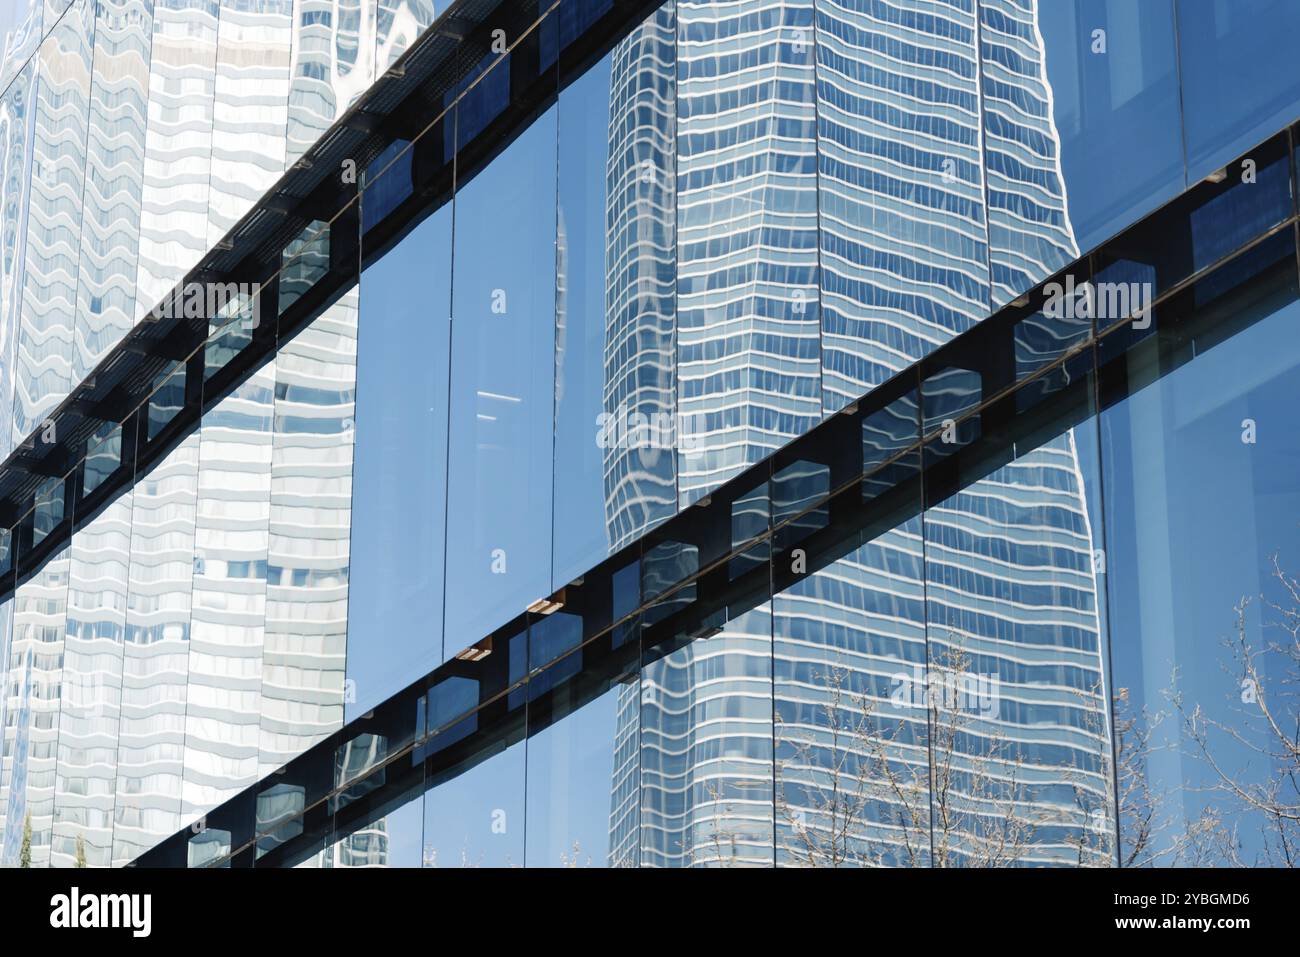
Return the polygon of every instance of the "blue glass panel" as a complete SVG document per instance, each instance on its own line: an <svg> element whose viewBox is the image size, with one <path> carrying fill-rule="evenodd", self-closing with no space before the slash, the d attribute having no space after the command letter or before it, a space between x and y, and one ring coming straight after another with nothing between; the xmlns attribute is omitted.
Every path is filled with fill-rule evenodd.
<svg viewBox="0 0 1300 957"><path fill-rule="evenodd" d="M541 69L545 69L555 63L559 51L569 46L614 6L613 0L562 0L557 11L546 19L540 28L540 42L539 57ZM540 4L544 8L549 4Z"/></svg>
<svg viewBox="0 0 1300 957"><path fill-rule="evenodd" d="M675 179L672 175L676 128L673 119L675 32L673 5L670 1L616 45L610 56L608 144L601 147L609 162L601 176L606 184L605 206L604 333L603 410L608 431L602 430L605 517L612 548L622 547L677 510L676 446L678 432L675 353L676 269ZM571 182L561 160L561 188L567 191ZM561 94L562 119L567 91Z"/></svg>
<svg viewBox="0 0 1300 957"><path fill-rule="evenodd" d="M362 233L368 232L412 193L411 168L414 151L406 140L397 139L386 148L369 164L363 175L362 216Z"/></svg>
<svg viewBox="0 0 1300 957"><path fill-rule="evenodd" d="M774 860L772 624L770 605L764 604L711 631L707 640L695 640L644 666L641 687L641 865L657 867L713 867L772 866Z"/></svg>
<svg viewBox="0 0 1300 957"><path fill-rule="evenodd" d="M930 708L932 860L934 866L1111 866L1115 855L1111 725L1106 667L1108 661L1100 515L1100 480L1095 419L1086 417L1082 425L1011 447L1012 460L990 471L974 456L954 451L959 467L970 463L982 476L927 508L923 522L927 643L925 670L905 675L890 700L910 708Z"/></svg>
<svg viewBox="0 0 1300 957"><path fill-rule="evenodd" d="M625 866L635 862L635 803L638 682L616 685L576 711L564 715L528 740L526 867L596 867ZM618 787L626 781L631 787Z"/></svg>
<svg viewBox="0 0 1300 957"><path fill-rule="evenodd" d="M1193 289L1197 309L1156 311L1158 324L1181 312L1184 328L1161 329L1114 362L1126 393L1101 415L1111 619L1126 632L1112 645L1118 766L1129 782L1120 809L1121 863L1127 866L1286 866L1297 835L1296 821L1269 811L1296 802L1294 737L1298 710L1292 690L1300 664L1290 632L1299 610L1300 490L1294 480L1300 447L1293 414L1300 400L1300 340L1294 334L1299 317L1293 244L1275 246L1276 280L1252 276L1250 284L1232 292L1216 273Z"/></svg>
<svg viewBox="0 0 1300 957"><path fill-rule="evenodd" d="M422 794L344 836L335 838L331 846L326 848L319 866L336 868L375 867L413 868L422 866L423 796Z"/></svg>
<svg viewBox="0 0 1300 957"><path fill-rule="evenodd" d="M580 644L583 636L583 622L580 616L562 612L539 617L529 628L528 652L530 668L535 669L553 661Z"/></svg>
<svg viewBox="0 0 1300 957"><path fill-rule="evenodd" d="M554 588L560 587L635 535L671 515L675 509L671 312L674 283L672 252L663 245L673 233L661 201L672 195L662 176L644 175L665 152L669 130L662 113L644 109L665 94L664 77L642 71L642 56L663 46L654 42L662 27L656 15L559 96L559 197L556 367Z"/></svg>
<svg viewBox="0 0 1300 957"><path fill-rule="evenodd" d="M458 94L465 92L457 106L456 125L447 124L445 137L453 137L462 145L469 143L507 108L510 96L510 73L512 62L510 54L488 53L462 81L445 94L444 102L450 105Z"/></svg>
<svg viewBox="0 0 1300 957"><path fill-rule="evenodd" d="M1201 270L1260 235L1269 228L1289 216L1292 209L1290 170L1286 155L1266 158L1261 150L1259 155L1249 160L1249 178L1242 178L1248 170L1230 170L1228 175L1237 180L1228 191L1214 198L1190 212L1188 222L1191 250L1191 271Z"/></svg>
<svg viewBox="0 0 1300 957"><path fill-rule="evenodd" d="M1030 123L1019 126L1020 157L1009 151L990 154L990 165L999 164L996 173L1015 178L1016 163L1049 162L1021 181L1026 191L1050 185L1052 173L1060 173L1066 208L1065 228L1079 251L1089 250L1181 191L1184 181L1175 31L1168 0L1069 0L1034 4L1036 32L1016 32L984 45L986 92L995 97L1010 95L1010 102L1024 109L1037 109L1036 91L1015 81L1026 78L1018 68L1038 55L1046 71L1044 94L1051 114L1041 116L1046 125L1035 130ZM1000 3L983 0L986 22L998 22ZM1010 114L992 110L985 121L991 126L1004 122Z"/></svg>
<svg viewBox="0 0 1300 957"><path fill-rule="evenodd" d="M982 77L993 308L998 308L1179 192L1183 185L1183 160L1176 69L1175 37L1167 0L1037 3L1032 0L980 0Z"/></svg>
<svg viewBox="0 0 1300 957"><path fill-rule="evenodd" d="M924 670L926 653L921 518L914 517L794 583L773 598L777 861L778 866L927 866L930 859L928 710L896 695L894 691Z"/></svg>
<svg viewBox="0 0 1300 957"><path fill-rule="evenodd" d="M1254 149L1239 167L1229 168L1221 182L1200 184L1163 208L1160 213L1137 224L1099 249L1096 259L1099 294L1105 283L1113 290L1127 284L1130 291L1143 292L1138 284L1146 284L1146 297L1154 298L1201 270L1234 253L1293 214L1288 138L1285 133ZM1115 316L1097 316L1098 330L1106 330L1115 320Z"/></svg>
<svg viewBox="0 0 1300 957"><path fill-rule="evenodd" d="M1295 56L1295 39L1300 33L1300 5L1288 0L1177 0L1176 6L1189 183L1201 179L1300 116L1300 57Z"/></svg>
<svg viewBox="0 0 1300 957"><path fill-rule="evenodd" d="M1061 146L1052 105L1052 88L1035 4L1009 0L983 0L980 7L982 88L984 113L986 184L989 207L990 274L993 306L1001 306L1078 256L1080 250L1069 215L1061 157Z"/></svg>
<svg viewBox="0 0 1300 957"><path fill-rule="evenodd" d="M676 208L678 269L677 336L679 439L678 462L679 503L684 508L818 422L822 415L819 295L814 17L812 0L720 6L703 0L678 0Z"/></svg>
<svg viewBox="0 0 1300 957"><path fill-rule="evenodd" d="M444 206L362 274L359 326L356 427L345 716L350 720L405 685L415 675L429 671L442 660L442 601L445 513L448 352L450 348L451 206Z"/></svg>
<svg viewBox="0 0 1300 957"><path fill-rule="evenodd" d="M448 487L446 649L448 656L475 641L550 591L556 264L556 112L553 106L457 194L455 222L451 408Z"/></svg>
<svg viewBox="0 0 1300 957"><path fill-rule="evenodd" d="M511 745L478 753L466 763L477 762L466 768L458 767L432 781L424 803L423 866L446 868L469 867L518 867L524 863L525 811L525 744L520 740Z"/></svg>

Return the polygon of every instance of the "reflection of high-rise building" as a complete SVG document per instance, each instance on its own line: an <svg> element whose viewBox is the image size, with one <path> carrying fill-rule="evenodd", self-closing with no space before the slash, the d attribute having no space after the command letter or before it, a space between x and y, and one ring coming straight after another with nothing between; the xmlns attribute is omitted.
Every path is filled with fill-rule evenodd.
<svg viewBox="0 0 1300 957"><path fill-rule="evenodd" d="M200 454L190 647L183 815L193 816L281 765L341 724L351 490L351 458L357 307L355 294L347 295L280 352L275 363L263 369L205 416Z"/></svg>
<svg viewBox="0 0 1300 957"><path fill-rule="evenodd" d="M1039 25L1039 0L980 0L985 165L987 180L989 244L992 251L989 262L993 307L1002 305L1080 255L1071 224L1065 180L1061 166L1061 143L1054 120L1053 93L1048 78L1044 40Z"/></svg>
<svg viewBox="0 0 1300 957"><path fill-rule="evenodd" d="M122 660L127 598L125 585L130 552L132 495L122 496L88 525L70 553L61 714L59 728L51 863L71 867L80 860L91 866L106 866L111 862L115 785L118 768L122 689Z"/></svg>
<svg viewBox="0 0 1300 957"><path fill-rule="evenodd" d="M673 349L676 288L674 137L672 66L675 46L674 6L669 2L612 52L606 199L605 360L603 382L604 410L618 422L667 423L677 429ZM673 448L632 437L606 450L604 468L606 518L612 548L621 547L676 510L677 490Z"/></svg>
<svg viewBox="0 0 1300 957"><path fill-rule="evenodd" d="M127 493L94 516L75 515L74 545L47 565L2 610L0 820L7 862L20 856L28 816L34 864L123 864L220 800L296 755L342 723L357 308L354 290L207 415L202 430L186 437ZM5 454L77 385L374 80L374 64L391 64L433 19L434 0L78 0L25 2L18 20L0 12L4 59L0 115L0 406ZM136 442L153 441L185 401L187 370L175 355L157 378ZM247 308L213 318L202 382L252 340ZM86 493L131 456L131 431L108 423L95 433L83 483ZM280 293L282 307L320 271L319 246L308 248ZM71 511L38 519L33 542ZM273 319L276 303L261 302L261 318Z"/></svg>
<svg viewBox="0 0 1300 957"><path fill-rule="evenodd" d="M112 0L103 4L97 21L90 93L85 183L74 361L74 383L83 380L134 323L136 298L135 280L140 236L141 196L147 117L153 5L143 0Z"/></svg>
<svg viewBox="0 0 1300 957"><path fill-rule="evenodd" d="M352 470L352 441L356 368L357 295L352 291L279 353L273 431L265 635L262 656L259 776L268 774L341 725L343 709Z"/></svg>
<svg viewBox="0 0 1300 957"><path fill-rule="evenodd" d="M780 0L679 0L677 7L676 117L677 315L678 414L691 428L692 445L678 449L679 500L684 506L814 425L821 417L819 330L817 307L817 168L812 3Z"/></svg>
<svg viewBox="0 0 1300 957"><path fill-rule="evenodd" d="M819 111L823 382L826 412L834 412L988 314L988 283L976 14L972 3L946 4L922 11L910 5L865 4L833 0L817 4Z"/></svg>
<svg viewBox="0 0 1300 957"><path fill-rule="evenodd" d="M1000 4L983 25L984 50L1005 51L985 85L990 132L981 127L980 31L974 4L955 4L921 18L892 7L819 3L815 99L811 4L741 3L703 7L678 0L677 55L638 56L662 24L646 24L616 48L611 79L611 131L635 126L633 91L651 86L646 70L677 76L676 183L679 413L703 421L698 450L678 452L682 502L718 486L785 436L800 433L830 413L987 315L991 266L984 233L985 195L1001 248L1022 251L1027 260L998 287L1019 290L1064 258L1074 259L1034 3ZM776 837L778 853L795 862L810 834L831 829L823 799L828 767L859 778L893 773L929 782L927 760L948 763L959 817L951 836L951 860L975 861L1007 817L1023 819L1024 861L1068 861L1085 847L1089 862L1105 862L1107 823L1090 814L1109 794L1109 743L1092 526L1072 434L1025 455L926 512L923 525L890 533L774 599L758 631L775 636L778 793L756 793L744 763L774 759L753 749L772 729L772 708L742 688L768 648L748 626L697 642L659 663L640 689L642 864L742 861ZM931 808L884 795L862 803L849 840L858 863L900 863L910 827L927 832ZM966 701L933 728L922 689L915 700L897 694L918 666L938 685L955 670L995 695L980 711ZM607 297L612 304L636 299L620 235L610 233ZM619 353L618 312L610 309L606 382L627 379L648 353ZM633 146L611 136L611 168L629 169L638 155ZM607 474L634 460L634 452L607 451ZM630 721L634 689L621 692L620 721ZM984 179L983 148L1005 158ZM615 772L614 793L626 790L629 765ZM631 207L614 188L609 202L619 213ZM662 253L652 261L665 275L674 260ZM611 524L629 514L610 500ZM862 701L880 710L864 721ZM654 206L634 207L650 223ZM614 820L613 844L627 840ZM881 782L857 780L874 794Z"/></svg>
<svg viewBox="0 0 1300 957"><path fill-rule="evenodd" d="M359 830L336 842L326 849L296 865L302 868L385 868L391 866L388 834L385 820L381 818L368 827Z"/></svg>
<svg viewBox="0 0 1300 957"><path fill-rule="evenodd" d="M215 72L206 247L210 248L218 242L284 172L287 149L286 135L290 84L290 53L293 30L293 0L254 0L248 3L222 4L219 16Z"/></svg>
<svg viewBox="0 0 1300 957"><path fill-rule="evenodd" d="M122 866L182 824L180 802L184 764L185 720L195 533L195 494L200 439L196 433L180 444L134 489L125 642L122 651L122 684L112 861Z"/></svg>
<svg viewBox="0 0 1300 957"><path fill-rule="evenodd" d="M295 4L296 33L292 48L293 63L290 73L287 162L292 163L327 130L374 80L376 47L375 36L377 7L362 0L301 0Z"/></svg>
<svg viewBox="0 0 1300 957"><path fill-rule="evenodd" d="M1084 487L1074 432L1067 432L988 475L925 512L925 585L932 682L946 671L988 680L993 704L986 712L978 701L960 700L943 715L953 730L931 744L952 754L960 824L954 827L953 858L983 861L989 843L1021 827L1019 862L1107 864L1113 854L1113 815L1106 810L1112 790L1109 706L1104 674L1105 651L1094 557L1098 541Z"/></svg>
<svg viewBox="0 0 1300 957"><path fill-rule="evenodd" d="M37 54L39 76L33 108L34 119L21 323L15 342L13 444L21 442L73 386L75 324L87 130L94 21L93 4L79 0L52 30Z"/></svg>
<svg viewBox="0 0 1300 957"><path fill-rule="evenodd" d="M12 0L0 14L0 621L0 863L178 865L872 865L1093 864L1111 860L1127 736L1110 730L1171 701L1161 668L1187 673L1198 704L1214 695L1196 643L1231 628L1222 611L1270 584L1254 554L1292 527L1285 424L1260 423L1267 442L1240 444L1227 416L1291 408L1286 330L1295 310L1295 121L1300 79L1223 81L1274 33L1195 0L670 0L645 7L608 0ZM1205 827L1221 798L1170 720L1138 759L1179 804L1146 857L1188 859L1236 825ZM1147 324L1033 313L1048 276L1072 261L1092 278L1141 277L1168 303ZM181 279L208 292L178 314L144 316ZM1300 29L1285 0L1262 0L1272 21ZM1209 534L1219 568L1188 555ZM1250 383L1224 385L1249 352ZM1125 640L1105 641L1113 609Z"/></svg>
<svg viewBox="0 0 1300 957"><path fill-rule="evenodd" d="M215 0L196 3L162 0L155 4L148 82L148 121L144 147L136 295L133 321L139 321L206 251L208 195L213 135L213 94L217 48L219 6Z"/></svg>
<svg viewBox="0 0 1300 957"><path fill-rule="evenodd" d="M17 865L27 823L31 828L30 851L32 863L38 866L49 863L51 830L54 815L56 750L62 699L61 676L65 639L63 623L69 567L66 550L45 566L41 573L20 587L16 596L8 671L9 679L7 712L18 719L4 729L4 768L0 781L0 805L5 808L6 836L3 847L3 865Z"/></svg>
<svg viewBox="0 0 1300 957"><path fill-rule="evenodd" d="M182 815L190 820L257 779L267 580L273 420L276 382L273 364L255 374L205 415L199 451L191 618L190 622Z"/></svg>
<svg viewBox="0 0 1300 957"><path fill-rule="evenodd" d="M0 232L0 416L5 423L11 420L13 407L13 358L20 318L23 285L22 268L26 232L21 225L25 219L29 186L29 154L32 114L30 98L35 76L35 65L29 65L13 78L0 100L0 211L4 224ZM7 428L0 428L0 449L7 452L12 446L12 431Z"/></svg>

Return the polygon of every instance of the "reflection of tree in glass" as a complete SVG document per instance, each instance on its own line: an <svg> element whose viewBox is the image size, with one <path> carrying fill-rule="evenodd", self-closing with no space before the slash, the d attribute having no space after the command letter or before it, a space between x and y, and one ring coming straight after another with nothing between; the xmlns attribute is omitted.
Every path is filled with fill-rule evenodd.
<svg viewBox="0 0 1300 957"><path fill-rule="evenodd" d="M1135 715L1127 688L1119 688L1113 698L1116 776L1120 825L1121 848L1120 867L1148 866L1158 863L1160 836L1168 830L1169 820L1161 814L1161 800L1153 791L1146 769L1146 761L1153 751L1155 734L1165 717L1161 712L1152 713L1145 706Z"/></svg>
<svg viewBox="0 0 1300 957"><path fill-rule="evenodd" d="M687 867L742 867L744 863L739 852L740 832L727 824L735 815L735 809L724 799L722 787L714 780L703 785L713 809L713 816L708 822L708 831L705 842L699 843L693 841L689 846L677 845L685 850ZM700 848L707 848L707 852Z"/></svg>
<svg viewBox="0 0 1300 957"><path fill-rule="evenodd" d="M911 740L913 722L881 713L881 701L849 690L850 669L836 665L817 677L824 693L815 728L787 730L778 716L778 740L785 758L777 761L777 818L784 826L779 851L792 865L817 867L868 866L1000 867L1028 865L1041 846L1053 841L1075 849L1073 862L1081 866L1107 866L1113 855L1113 825L1108 794L1097 792L1096 779L1109 779L1109 755L1100 755L1103 774L1068 766L1047 769L1072 801L1063 805L1042 799L1030 780L1042 778L1043 766L1029 768L1019 742L984 722L976 729L972 712L932 694L925 698L926 739ZM962 687L971 670L971 656L951 644L931 665L931 674L942 674L950 687ZM1105 718L1085 694L1080 703L1099 740L1105 740Z"/></svg>
<svg viewBox="0 0 1300 957"><path fill-rule="evenodd" d="M1101 773L1063 765L1052 768L1059 803L1040 800L1043 766L1028 767L1019 741L984 724L975 730L971 713L926 699L926 740L915 740L909 720L884 712L882 700L851 691L853 671L837 665L814 677L822 695L811 727L791 727L777 717L776 805L779 853L786 863L811 867L874 866L996 867L1031 864L1038 848L1064 829L1078 866L1114 865L1112 805L1119 811L1120 866L1295 866L1300 863L1300 580L1285 573L1275 556L1271 562L1275 595L1244 598L1234 608L1234 626L1220 664L1229 681L1229 709L1215 713L1188 698L1175 672L1165 692L1167 709L1136 708L1127 687L1114 692L1109 736L1105 716L1086 705L1100 694L1077 691L1085 718L1082 730L1113 741L1114 755L1100 754ZM1181 747L1205 774L1166 787L1151 778L1151 761L1161 752ZM930 670L960 677L970 671L970 657L955 647ZM1262 634L1251 627L1247 613L1258 600L1267 617ZM1108 777L1113 763L1116 794L1098 793L1095 780ZM1195 793L1204 804L1188 813L1182 801Z"/></svg>
<svg viewBox="0 0 1300 957"><path fill-rule="evenodd" d="M24 817L19 863L20 868L31 868L31 851L32 837L31 814L29 810Z"/></svg>
<svg viewBox="0 0 1300 957"><path fill-rule="evenodd" d="M592 867L592 860L590 855L586 855L584 863L580 842L575 839L572 844L571 853L561 852L560 859L562 868L567 868Z"/></svg>
<svg viewBox="0 0 1300 957"><path fill-rule="evenodd" d="M888 757L903 722L894 723L888 730L875 714L876 703L868 694L854 695L847 687L852 677L849 668L839 665L813 676L827 696L818 709L818 728L787 735L783 717L776 715L776 737L786 758L778 757L776 764L776 809L778 821L787 826L791 837L782 840L781 849L799 866L826 867L855 866L886 866L892 856L906 866L925 866L928 847L927 775L915 773L915 765ZM883 800L889 811L876 817L879 823L896 827L901 852L887 842L875 842L864 835L872 805ZM813 786L798 785L783 772L792 767L812 770ZM897 763L903 766L899 774L887 770Z"/></svg>
<svg viewBox="0 0 1300 957"><path fill-rule="evenodd" d="M1229 711L1223 718L1213 716L1199 703L1191 704L1174 674L1166 696L1179 721L1188 753L1208 771L1207 783L1186 788L1206 796L1206 804L1195 819L1179 829L1157 851L1148 830L1173 830L1173 810L1165 811L1144 782L1138 788L1139 799L1121 807L1127 858L1134 858L1134 864L1295 867L1300 863L1300 580L1285 573L1275 554L1269 562L1278 597L1258 596L1268 619L1263 627L1271 634L1254 636L1246 618L1253 599L1245 596L1234 608L1234 631L1223 643L1228 654L1221 666L1230 680ZM1145 739L1137 741L1136 757L1143 758L1158 716L1145 721Z"/></svg>
<svg viewBox="0 0 1300 957"><path fill-rule="evenodd" d="M479 852L477 861L472 859L468 836L466 837L461 847L458 867L463 869L472 868L478 868L483 866L483 851ZM431 845L425 845L422 857L422 868L436 868L440 866L438 860L438 848Z"/></svg>

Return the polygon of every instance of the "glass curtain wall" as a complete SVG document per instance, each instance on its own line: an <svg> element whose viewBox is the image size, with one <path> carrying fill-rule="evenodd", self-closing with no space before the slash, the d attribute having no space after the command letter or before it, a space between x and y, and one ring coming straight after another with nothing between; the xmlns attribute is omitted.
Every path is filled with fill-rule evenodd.
<svg viewBox="0 0 1300 957"><path fill-rule="evenodd" d="M79 582L102 573L75 546L113 529L51 511L62 497L44 493L24 544L69 521L74 541L11 599L0 790L7 861L27 842L39 860L126 859L354 718L360 721L412 678L441 663L493 659L507 679L582 649L585 619L505 633L523 609L564 609L590 569L627 546L644 556L636 594L663 599L633 630L646 661L574 696L614 723L594 755L566 741L566 702L502 700L525 713L482 761L464 744L420 765L420 783L470 777L504 819L466 820L456 804L405 812L393 842L409 859L416 816L437 861L661 863L1097 863L1125 856L1124 760L1118 696L1152 724L1147 782L1199 782L1182 752L1214 735L1201 726L1175 733L1177 644L1107 673L1115 608L1135 609L1187 639L1174 573L1127 590L1115 582L1124 491L1145 501L1173 470L1127 441L1158 426L1174 463L1193 420L1174 383L1184 367L1210 369L1233 349L1167 346L1231 291L1206 280L1181 298L1151 362L1118 375L1108 356L1042 373L1092 330L1046 319L1019 327L1006 369L946 358L862 436L863 467L914 470L916 514L834 553L831 514L808 505L833 490L830 461L774 459L768 486L735 499L728 530L654 538L665 521L716 506L731 479L947 344L1084 252L1232 161L1225 183L1251 190L1197 210L1188 232L1097 261L1109 278L1177 282L1291 215L1286 162L1239 150L1284 123L1292 96L1221 99L1222 56L1205 38L1243 45L1281 11L1261 0L1255 22L1191 0L1173 2L1178 32L1164 4L962 0L938 11L821 1L664 4L578 77L565 72L574 25L605 6L566 0L555 17L511 36L447 96L431 130L395 145L361 172L362 280L302 336L223 399L133 491L118 700L120 732L92 747L118 770L111 842L91 794L96 773L53 728L84 735L84 700L62 711L43 697L50 653L99 674L106 614ZM130 19L134 4L76 2L33 43L28 19L4 36L32 51L3 94L5 201L28 225L0 283L18 442L42 419L48 398L104 349L122 309L147 309L247 206L437 11L421 0L362 5L326 32L313 4L155 2L150 24ZM759 600L679 621L677 584L770 524L783 530L725 568L727 587L766 567L772 578ZM121 95L142 178L140 199L100 189L107 104ZM1068 407L1060 421L989 454L1004 419L974 410L1009 382L1026 381L1016 412ZM349 828L368 805L359 792L318 831L320 861L362 860L389 837ZM578 827L557 795L603 767L613 754L609 835ZM285 311L342 255L320 223L279 284ZM77 244L93 239L113 262L138 229L137 302L118 301ZM190 382L183 365L163 370L136 443L162 440ZM1261 532L1258 547L1281 556L1232 588L1285 607L1285 541ZM569 761L528 808L531 740ZM1242 445L1263 449L1272 431L1244 390L1234 408ZM312 790L266 794L258 818L267 834ZM1223 495L1286 497L1243 463ZM386 213L433 199L436 208L396 237L379 229ZM1158 552L1177 519L1141 506L1139 526ZM1208 804L1185 802L1166 830L1201 833ZM525 128L501 141L501 116L535 93ZM1277 830L1233 852L1261 857L1287 845ZM239 54L248 30L273 40L250 67ZM1150 838L1132 844L1184 861L1190 847ZM237 125L265 146L246 151L229 139ZM836 783L847 777L863 790L848 808ZM63 773L71 788L66 809L52 794ZM925 437L914 463L891 456Z"/></svg>
<svg viewBox="0 0 1300 957"><path fill-rule="evenodd" d="M451 866L1107 866L1285 864L1295 836L1291 822L1295 661L1285 637L1294 614L1297 501L1284 464L1296 457L1285 421L1300 348L1290 332L1300 305L1291 160L1277 141L1255 149L1259 178L1207 185L1078 265L1079 277L1145 273L1164 294L1150 310L1092 315L1056 310L1049 291L945 348L709 498L589 571L533 613L503 624L414 686L343 728L320 756L308 751L267 787L303 787L302 801L267 793L264 814L231 801L214 815L255 845L255 867L288 863ZM333 787L312 777L322 756L329 757Z"/></svg>
<svg viewBox="0 0 1300 957"><path fill-rule="evenodd" d="M7 251L0 276L0 396L5 452L20 443L268 189L408 48L447 5L437 0L8 0L0 12L0 105L4 145L2 218Z"/></svg>
<svg viewBox="0 0 1300 957"><path fill-rule="evenodd" d="M411 536L386 550L372 521L357 526L359 585L353 596L355 679L363 699L376 701L425 662L448 657L873 388L928 354L1196 181L1189 173L1180 90L1215 74L1210 54L1180 48L1174 20L1207 15L1194 4L965 0L940 8L870 7L828 0L786 4L739 0L725 4L665 4L559 92L483 170L467 160L453 178L454 200L368 265L371 297L363 295L359 474L386 474L387 497L365 494L366 513L417 516ZM458 108L434 125L444 147L394 145L363 191L369 224L410 194L407 188L484 130L535 67L526 36L509 53L480 63ZM384 373L407 368L390 341L395 334L422 352L431 376ZM421 317L450 297L450 343ZM416 415L400 427L429 440L400 446L376 433ZM542 24L539 43L546 64L562 26ZM369 668L384 648L396 652L383 679ZM561 20L600 6L565 0ZM370 624L408 617L371 640ZM1259 121L1263 107L1237 103L1238 114Z"/></svg>

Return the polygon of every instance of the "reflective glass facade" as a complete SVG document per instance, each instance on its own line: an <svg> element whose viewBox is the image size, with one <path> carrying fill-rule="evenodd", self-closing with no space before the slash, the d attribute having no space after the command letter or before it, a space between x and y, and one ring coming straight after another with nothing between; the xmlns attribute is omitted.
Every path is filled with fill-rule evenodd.
<svg viewBox="0 0 1300 957"><path fill-rule="evenodd" d="M957 866L1276 862L1293 825L1257 812L1294 755L1269 729L1296 716L1263 690L1291 673L1260 636L1295 593L1287 383L1294 379L1295 177L1288 123L1300 116L1300 74L1278 50L1267 76L1240 75L1252 44L1276 46L1290 7L1261 1L1249 16L1191 0L894 2L669 0L594 50L580 42L612 3L520 4L502 39L354 170L350 205L277 239L275 275L206 318L205 337L152 371L146 406L88 436L73 471L49 478L5 539L0 862L357 866ZM72 0L6 16L0 122L0 409L14 454L195 266L335 127L444 10L424 0ZM1228 670L1252 726L1243 732L1210 674ZM1069 274L1066 315L1048 310L1043 282ZM1257 790L1221 798L1219 774ZM43 549L39 568L19 570L14 554Z"/></svg>

